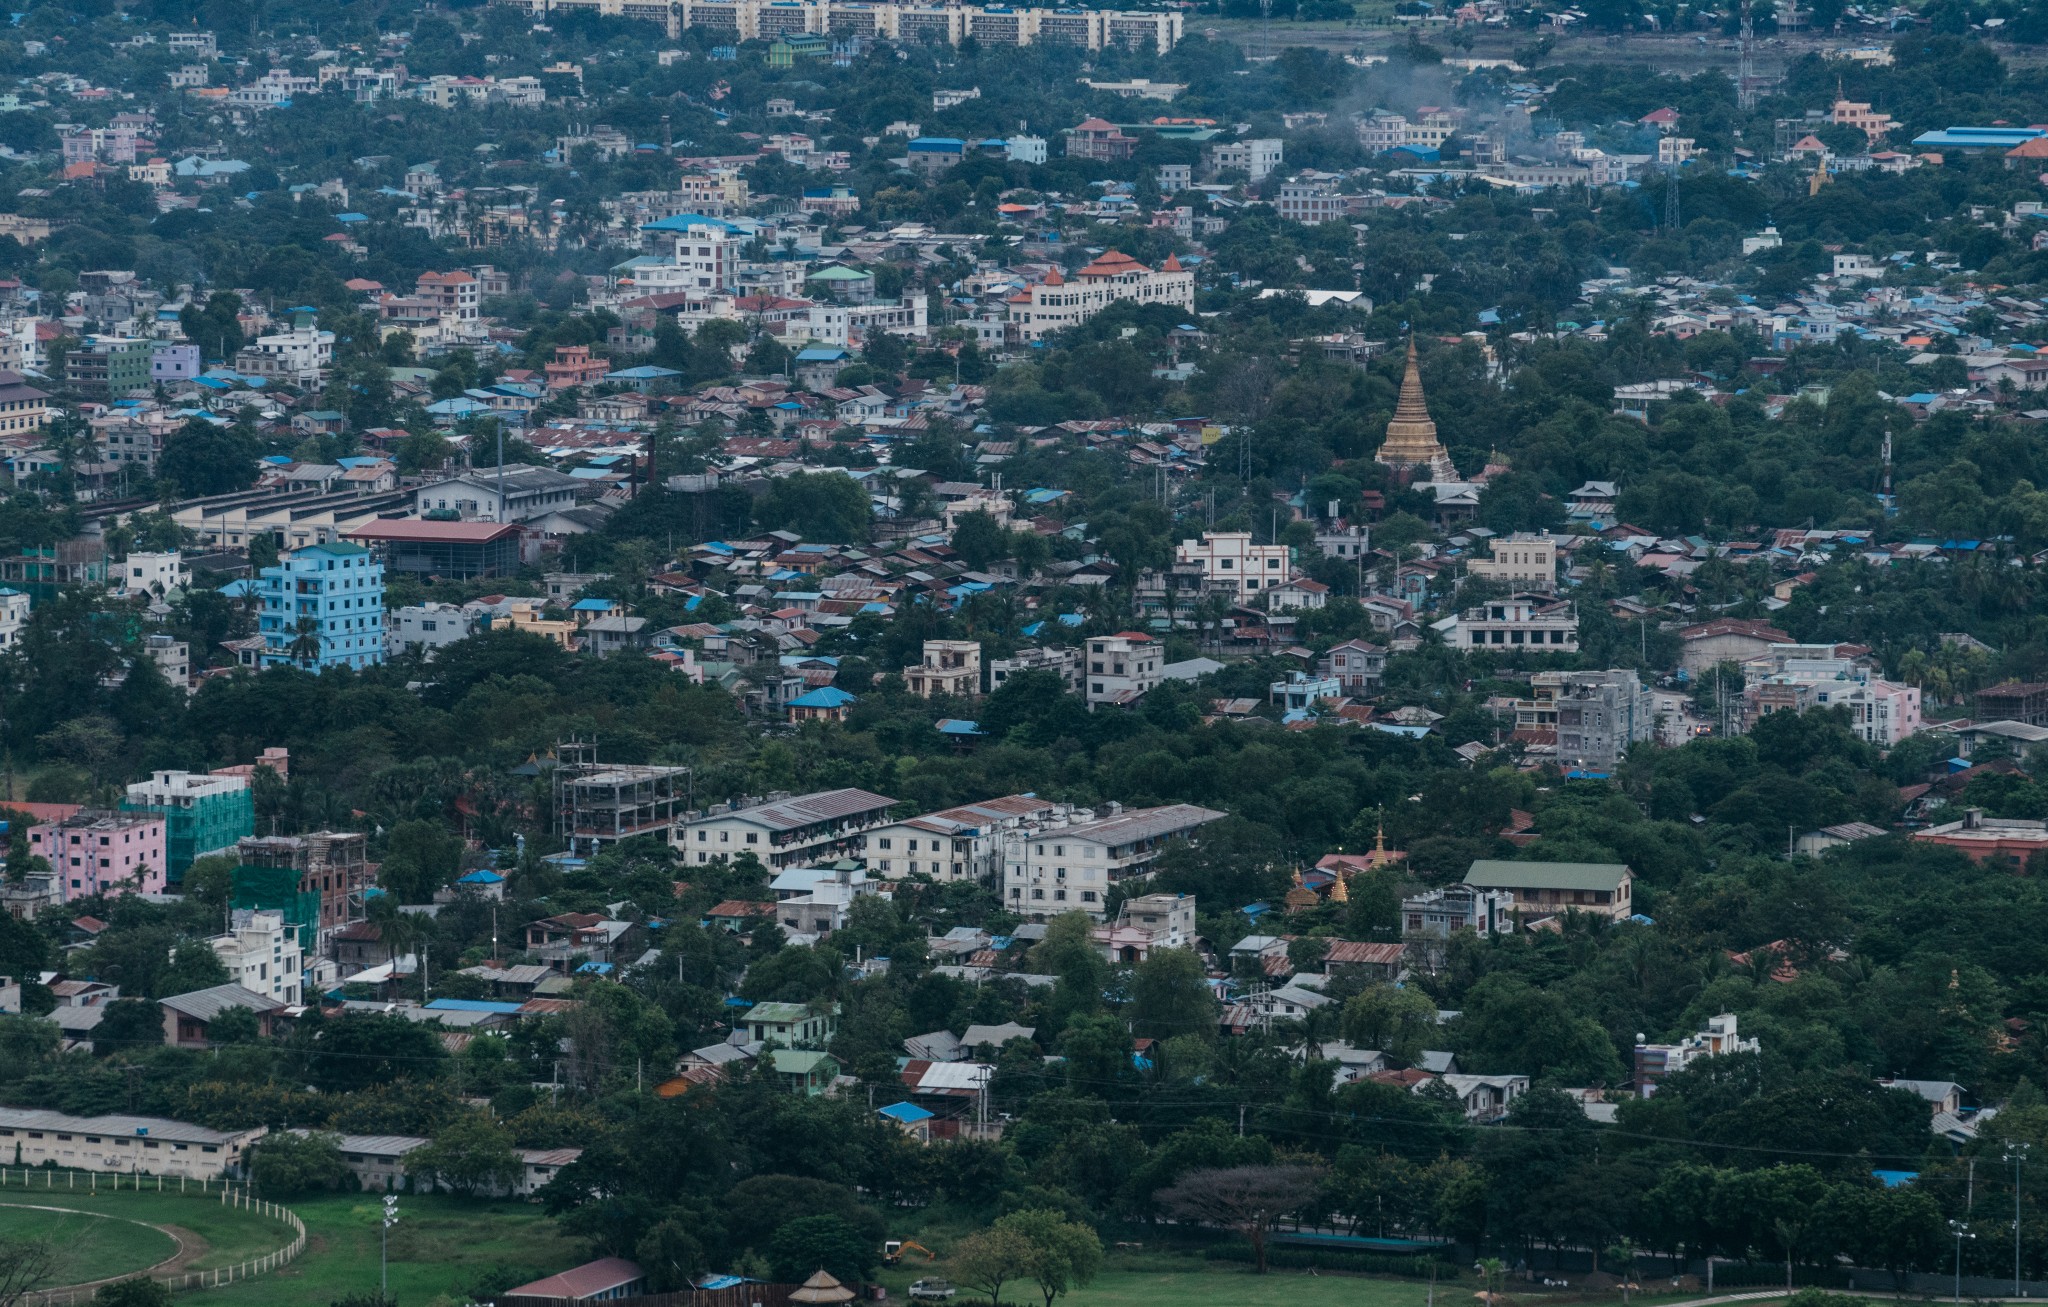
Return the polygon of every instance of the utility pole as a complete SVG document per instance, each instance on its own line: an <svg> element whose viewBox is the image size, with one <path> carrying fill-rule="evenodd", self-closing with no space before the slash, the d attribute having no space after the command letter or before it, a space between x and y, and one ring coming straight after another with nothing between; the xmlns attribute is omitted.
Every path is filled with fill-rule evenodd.
<svg viewBox="0 0 2048 1307"><path fill-rule="evenodd" d="M1954 1295L1953 1302L1960 1304L1960 1269L1962 1244L1965 1239L1975 1237L1963 1222L1951 1220L1949 1224L1954 1235L1956 1243L1954 1281Z"/></svg>
<svg viewBox="0 0 2048 1307"><path fill-rule="evenodd" d="M386 1194L383 1199L380 1248L380 1294L388 1303L388 1242L390 1229L398 1223L398 1199L396 1194Z"/></svg>
<svg viewBox="0 0 2048 1307"><path fill-rule="evenodd" d="M2006 1146L2004 1159L2014 1164L2013 1271L2013 1293L2016 1298L2021 1295L2021 1182L2022 1170L2030 1145L2024 1142L2010 1142Z"/></svg>
<svg viewBox="0 0 2048 1307"><path fill-rule="evenodd" d="M1754 109L1757 97L1754 87L1753 49L1754 27L1749 0L1742 0L1737 85L1739 108Z"/></svg>

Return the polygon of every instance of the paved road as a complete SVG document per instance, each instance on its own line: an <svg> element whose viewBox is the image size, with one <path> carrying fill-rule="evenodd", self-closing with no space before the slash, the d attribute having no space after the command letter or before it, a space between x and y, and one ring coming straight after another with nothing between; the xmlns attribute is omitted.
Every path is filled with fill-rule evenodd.
<svg viewBox="0 0 2048 1307"><path fill-rule="evenodd" d="M1660 721L1660 742L1674 747L1693 737L1694 728L1706 723L1694 713L1689 699L1678 690L1653 690L1654 710Z"/></svg>

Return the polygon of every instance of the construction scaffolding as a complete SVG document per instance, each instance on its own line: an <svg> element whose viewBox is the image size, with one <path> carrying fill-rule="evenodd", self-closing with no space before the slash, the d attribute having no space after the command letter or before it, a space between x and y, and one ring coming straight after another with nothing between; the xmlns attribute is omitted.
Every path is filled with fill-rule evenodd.
<svg viewBox="0 0 2048 1307"><path fill-rule="evenodd" d="M236 907L284 909L291 923L317 931L330 930L363 917L374 870L367 861L366 836L362 833L322 831L300 836L254 836L242 838L235 846L239 866L235 874ZM273 899L289 894L291 901L257 901L258 894ZM243 902L245 880L250 887L249 901ZM310 951L315 946L312 938L301 940Z"/></svg>
<svg viewBox="0 0 2048 1307"><path fill-rule="evenodd" d="M571 854L588 855L614 843L640 836L652 836L668 842L688 811L690 768L678 766L604 764L598 761L595 742L570 741L557 746L553 783L558 830Z"/></svg>

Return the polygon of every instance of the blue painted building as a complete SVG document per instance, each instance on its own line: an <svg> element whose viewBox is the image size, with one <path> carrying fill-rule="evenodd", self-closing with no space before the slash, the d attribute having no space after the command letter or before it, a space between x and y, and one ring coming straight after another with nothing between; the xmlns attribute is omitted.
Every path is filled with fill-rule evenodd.
<svg viewBox="0 0 2048 1307"><path fill-rule="evenodd" d="M259 631L266 644L259 657L261 667L298 666L318 673L332 667L367 667L385 662L385 590L383 565L363 546L339 543L308 546L282 556L277 566L262 569L254 588L259 601Z"/></svg>

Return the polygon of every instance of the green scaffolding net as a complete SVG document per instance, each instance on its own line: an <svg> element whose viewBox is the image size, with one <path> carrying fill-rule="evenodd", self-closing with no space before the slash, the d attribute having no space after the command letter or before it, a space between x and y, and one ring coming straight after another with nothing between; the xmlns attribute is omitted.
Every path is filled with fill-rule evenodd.
<svg viewBox="0 0 2048 1307"><path fill-rule="evenodd" d="M320 915L320 894L316 891L301 891L299 872L289 868L242 865L235 869L232 880L232 906L237 909L256 909L282 912L286 922L297 929L301 948L310 952L316 947Z"/></svg>

